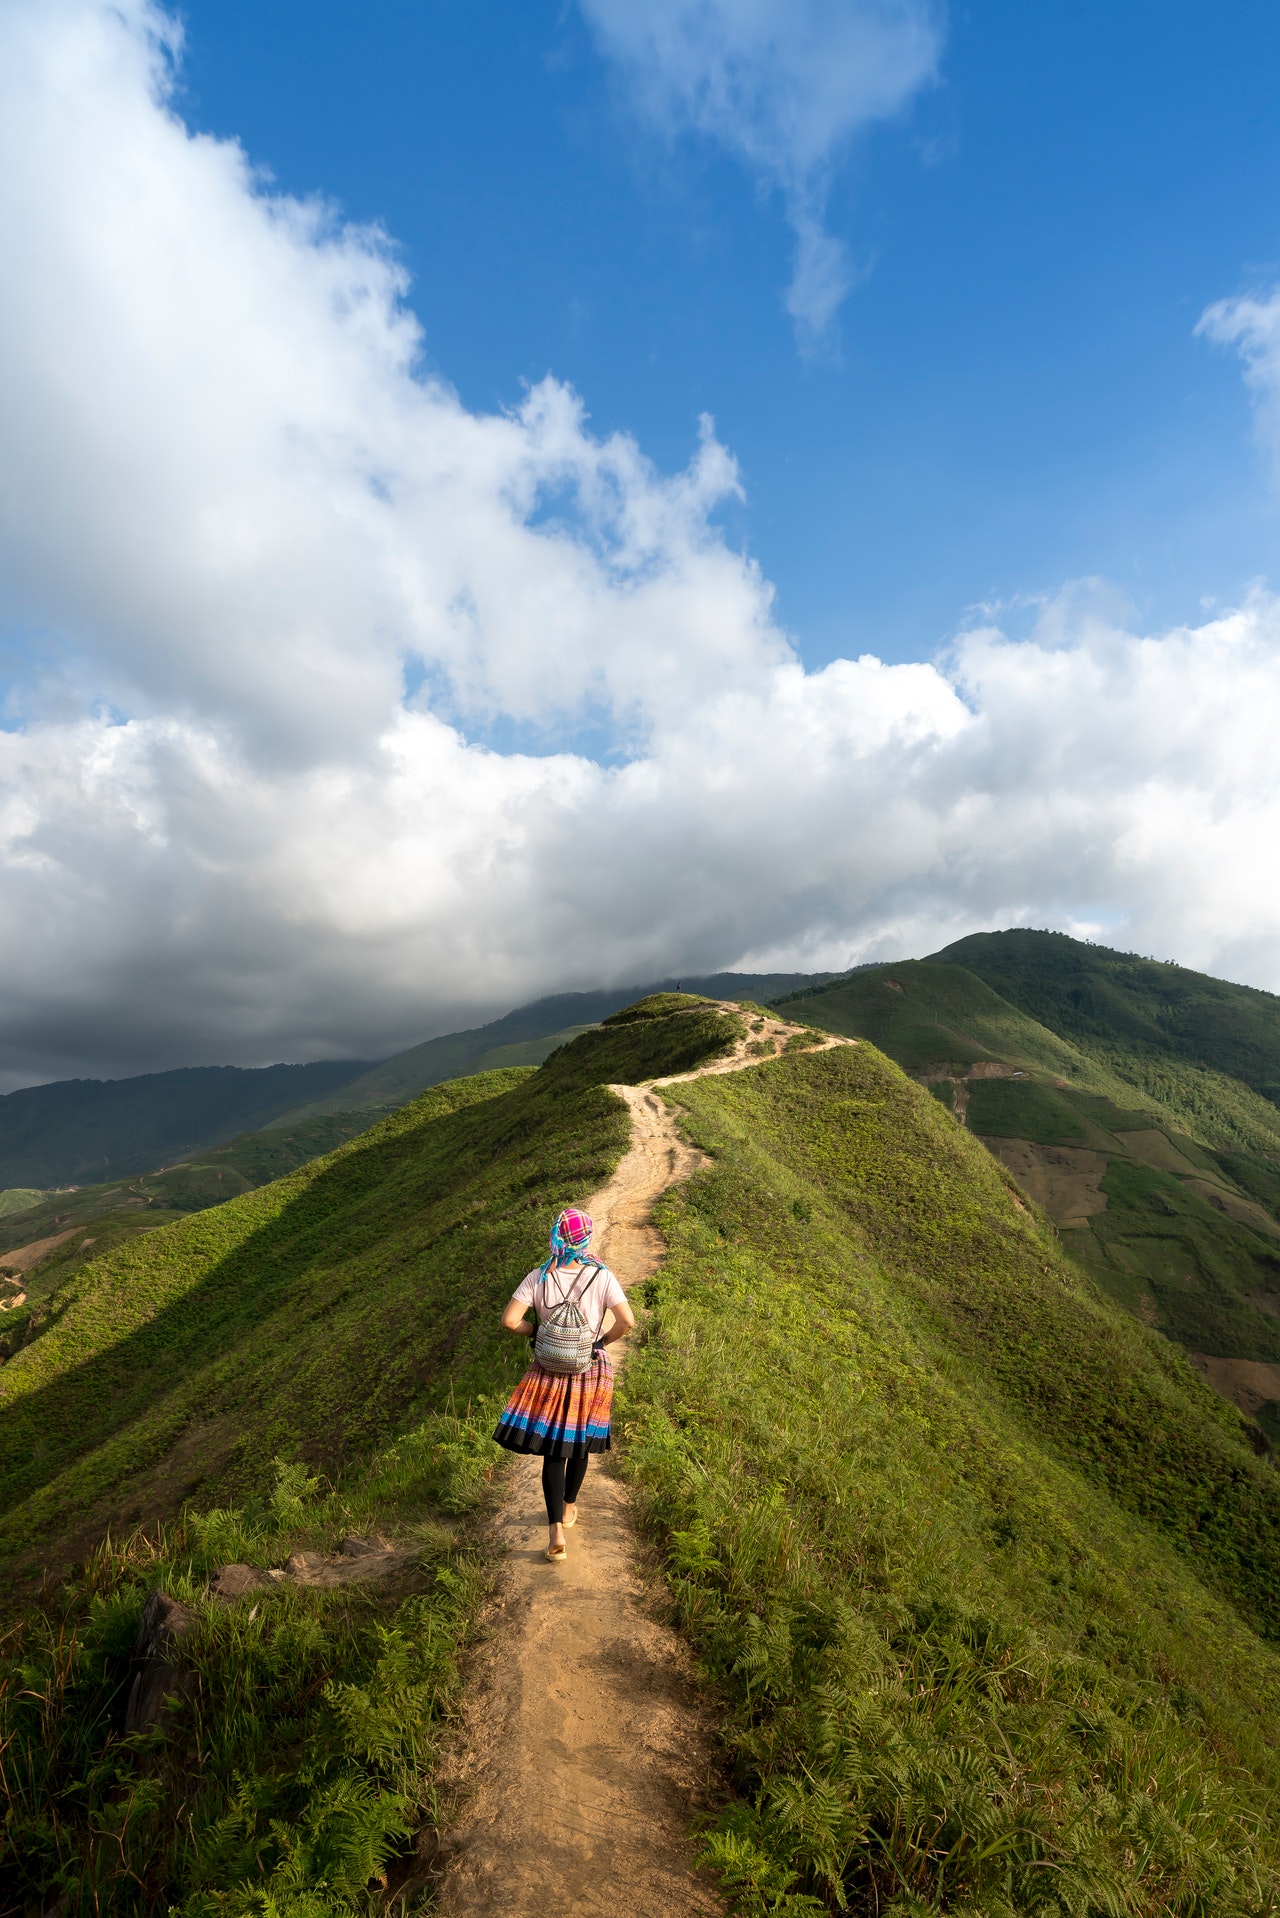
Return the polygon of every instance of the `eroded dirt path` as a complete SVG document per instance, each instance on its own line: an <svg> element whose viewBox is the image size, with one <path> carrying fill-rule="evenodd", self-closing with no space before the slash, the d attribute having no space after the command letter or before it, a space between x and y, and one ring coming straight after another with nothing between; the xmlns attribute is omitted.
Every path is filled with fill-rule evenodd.
<svg viewBox="0 0 1280 1918"><path fill-rule="evenodd" d="M543 1918L550 1913L608 1914L608 1918L696 1918L725 1912L712 1883L694 1870L689 1821L714 1801L715 1777L711 1722L693 1681L684 1641L652 1615L623 1484L594 1460L583 1490L566 1562L552 1566L543 1556L547 1536L538 1459L516 1459L497 1529L509 1552L492 1632L475 1680L449 1787L459 1791L463 1806L444 1840L438 1908L449 1918ZM596 1225L595 1247L627 1287L639 1284L659 1263L664 1246L650 1219L655 1200L705 1162L678 1134L676 1112L653 1087L748 1067L781 1050L796 1026L756 1016L732 1054L699 1071L641 1086L613 1086L632 1111L632 1143L611 1181L586 1202ZM813 1049L853 1042L830 1038Z"/></svg>

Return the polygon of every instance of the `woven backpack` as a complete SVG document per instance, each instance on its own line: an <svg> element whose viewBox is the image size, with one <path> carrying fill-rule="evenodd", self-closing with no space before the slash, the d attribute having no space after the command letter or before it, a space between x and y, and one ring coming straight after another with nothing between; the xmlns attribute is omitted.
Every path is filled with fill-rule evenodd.
<svg viewBox="0 0 1280 1918"><path fill-rule="evenodd" d="M602 1267L597 1264L592 1267L586 1284L573 1300L563 1296L546 1317L540 1320L534 1341L534 1356L543 1369L557 1375L570 1376L581 1374L591 1365L596 1336L579 1307L578 1300Z"/></svg>

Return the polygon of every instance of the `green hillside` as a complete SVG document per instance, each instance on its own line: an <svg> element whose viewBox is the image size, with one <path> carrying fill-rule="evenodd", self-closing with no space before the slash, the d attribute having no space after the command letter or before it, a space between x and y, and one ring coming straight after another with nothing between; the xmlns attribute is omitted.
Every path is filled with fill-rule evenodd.
<svg viewBox="0 0 1280 1918"><path fill-rule="evenodd" d="M966 967L1017 1008L1073 1040L1215 1069L1270 1097L1280 1098L1280 997L1175 966L1089 944L1059 933L1014 929L1002 932L970 935L932 956L933 961Z"/></svg>
<svg viewBox="0 0 1280 1918"><path fill-rule="evenodd" d="M1241 1914L1273 1910L1277 1897L1273 1720L1280 1692L1280 1478L1251 1448L1240 1416L1202 1385L1178 1353L1114 1305L1070 1262L987 1150L868 1042L671 1087L711 1165L663 1206L671 1257L651 1282L620 1408L621 1451L722 1716L735 1789L707 1845L740 1912ZM0 1666L5 1907L236 1918L315 1918L385 1909L374 1880L414 1890L415 1833L430 1822L436 1726L457 1691L456 1655L483 1598L492 1537L470 1523L491 1468L493 1400L517 1375L522 1353L495 1329L510 1283L539 1257L550 1213L605 1179L628 1141L628 1113L606 1086L692 1068L744 1030L736 1015L676 996L626 1011L525 1074L443 1085L322 1160L86 1264L60 1289L44 1330L0 1372L0 1527L21 1607ZM261 1566L357 1525L411 1540L406 1580L385 1594L267 1589L228 1609L207 1595L208 1568L234 1557ZM128 1651L147 1590L172 1591L194 1614L180 1705L155 1730L123 1733ZM64 1566L111 1524L172 1514L190 1497L188 1517L91 1555L81 1573L25 1599L34 1565Z"/></svg>
<svg viewBox="0 0 1280 1918"><path fill-rule="evenodd" d="M74 1080L27 1088L0 1097L0 1188L46 1187L142 1173L245 1130L261 1128L306 1100L330 1094L365 1071L367 1062L356 1060L244 1069L226 1066L189 1068L110 1081Z"/></svg>
<svg viewBox="0 0 1280 1918"><path fill-rule="evenodd" d="M671 989L675 981L660 984L558 994L524 1005L481 1027L438 1036L387 1059L350 1084L283 1115L276 1123L289 1126L307 1117L367 1105L398 1106L433 1085L457 1077L513 1067L539 1065L553 1051L630 1004ZM719 999L759 999L828 980L833 975L784 973L754 974L719 973L683 982L692 994Z"/></svg>
<svg viewBox="0 0 1280 1918"><path fill-rule="evenodd" d="M366 1108L356 1112L339 1112L286 1127L248 1133L158 1173L92 1185L10 1195L17 1203L0 1207L0 1297L6 1270L13 1273L9 1291L21 1287L26 1303L0 1317L0 1358L10 1358L40 1326L48 1301L73 1271L142 1233L153 1231L184 1215L218 1205L274 1180L361 1134L386 1116L386 1108ZM33 1245L41 1256L31 1263Z"/></svg>
<svg viewBox="0 0 1280 1918"><path fill-rule="evenodd" d="M1050 1030L965 968L936 959L867 969L816 994L791 997L785 1010L823 1028L874 1040L916 1077L995 1154L1060 1230L1064 1247L1120 1303L1185 1347L1214 1385L1256 1420L1261 1433L1280 1442L1280 1113L1250 1087L1214 1068L1160 1055L1148 1035L1140 1052L1125 1050L1112 1030L1106 1046ZM1039 951L1059 951L1054 938L1014 946L1027 970ZM1051 985L1024 994L1027 1004L1047 1004Z"/></svg>

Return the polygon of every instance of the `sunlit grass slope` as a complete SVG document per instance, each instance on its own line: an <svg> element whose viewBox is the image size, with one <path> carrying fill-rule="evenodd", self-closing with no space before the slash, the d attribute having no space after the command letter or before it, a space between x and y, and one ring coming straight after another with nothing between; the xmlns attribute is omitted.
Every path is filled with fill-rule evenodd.
<svg viewBox="0 0 1280 1918"><path fill-rule="evenodd" d="M0 1371L0 1554L58 1558L62 1542L80 1543L103 1525L170 1509L202 1488L246 1492L267 1481L274 1454L303 1455L333 1473L378 1440L413 1406L434 1406L448 1391L475 1392L507 1375L492 1326L505 1291L539 1254L549 1210L589 1192L607 1176L629 1137L627 1113L599 1082L687 1066L726 1044L740 1027L715 1009L673 995L657 1016L609 1026L561 1049L541 1071L480 1075L435 1088L350 1145L256 1191L133 1241L81 1268L47 1301L39 1334Z"/></svg>
<svg viewBox="0 0 1280 1918"><path fill-rule="evenodd" d="M663 1205L670 1251L625 1375L623 1455L667 1555L679 1611L719 1689L740 1795L709 1844L741 1911L1001 1914L1242 1914L1275 1910L1273 1725L1280 1689L1280 1479L1248 1449L1237 1414L1202 1388L1181 1357L1115 1308L1066 1260L995 1161L894 1064L864 1043L673 1087L713 1164ZM8 1842L35 1910L66 1892L65 1918L104 1908L196 1918L327 1918L382 1909L376 1875L412 1884L413 1831L430 1820L433 1732L483 1579L467 1539L439 1527L476 1496L492 1411L468 1426L449 1410L513 1380L523 1355L495 1331L500 1300L540 1251L549 1210L604 1179L627 1143L628 1114L605 1086L680 1071L716 1055L743 1027L714 1007L664 995L583 1036L517 1082L462 1081L439 1089L313 1168L158 1233L76 1274L50 1327L1 1374L9 1546L81 1536L121 1499L158 1511L197 1476L195 1509L156 1545L94 1555L85 1575L28 1612L0 1676ZM351 1523L421 1537L410 1591L377 1596L290 1593L226 1615L203 1595L206 1569L227 1556L272 1565L300 1538L329 1542ZM182 1706L157 1732L123 1736L129 1645L148 1585L172 1590L198 1613ZM339 1485L309 1504L273 1453L322 1464ZM237 1519L207 1512L233 1496L252 1508Z"/></svg>
<svg viewBox="0 0 1280 1918"><path fill-rule="evenodd" d="M248 1491L269 1479L273 1454L301 1452L333 1471L381 1434L411 1403L430 1401L438 1378L484 1374L490 1339L474 1322L477 1304L499 1297L512 1267L537 1240L530 1212L597 1179L626 1137L606 1095L583 1101L577 1114L545 1110L524 1094L523 1074L498 1074L438 1087L372 1133L272 1185L154 1233L82 1268L51 1301L49 1327L0 1372L0 1549L57 1558L60 1540L79 1541L102 1524L169 1509L202 1486Z"/></svg>
<svg viewBox="0 0 1280 1918"><path fill-rule="evenodd" d="M0 1653L0 1912L183 1914L183 1918L311 1918L384 1909L381 1873L413 1904L424 1887L435 1808L431 1778L439 1721L457 1687L456 1659L486 1588L485 1551L466 1523L495 1467L492 1400L517 1377L525 1351L497 1328L500 1303L543 1250L549 1214L605 1179L630 1136L628 1112L600 1081L689 1066L716 1055L743 1030L741 1021L694 999L664 995L561 1051L540 1073L501 1073L440 1086L379 1129L304 1171L85 1267L56 1298L54 1322L3 1374L9 1544L38 1543L55 1561L129 1501L154 1521L194 1472L199 1494L179 1520L92 1550L82 1570L15 1612ZM297 1547L331 1548L348 1531L386 1531L413 1549L403 1571L385 1585L324 1590L271 1588L228 1610L208 1594L207 1573L229 1560L276 1567ZM159 1727L125 1732L132 1648L146 1594L159 1587L193 1614L174 1700ZM309 1481L298 1453L340 1479L335 1488Z"/></svg>
<svg viewBox="0 0 1280 1918"><path fill-rule="evenodd" d="M808 1019L851 1037L866 1037L912 1073L930 1068L995 1060L1093 1082L1084 1056L1047 1025L1021 1012L964 966L905 961L859 971L837 984L795 993L778 1002L789 1018Z"/></svg>
<svg viewBox="0 0 1280 1918"><path fill-rule="evenodd" d="M1249 1913L1275 1909L1274 1724L1280 1673L1280 1482L1244 1441L1238 1414L1202 1387L1183 1358L1098 1295L1014 1195L999 1166L894 1065L864 1044L672 1088L714 1166L664 1203L670 1258L648 1289L652 1311L625 1378L626 1459L665 1545L678 1609L729 1704L727 1735L743 1796L709 1844L747 1911L814 1909L982 1914Z"/></svg>

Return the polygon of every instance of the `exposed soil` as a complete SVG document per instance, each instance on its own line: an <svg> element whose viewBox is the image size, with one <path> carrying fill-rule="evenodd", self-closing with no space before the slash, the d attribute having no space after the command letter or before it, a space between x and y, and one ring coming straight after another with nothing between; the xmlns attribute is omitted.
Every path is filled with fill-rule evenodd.
<svg viewBox="0 0 1280 1918"><path fill-rule="evenodd" d="M0 1254L0 1271L26 1274L33 1269L41 1260L75 1234L76 1228L71 1228L60 1233L35 1241Z"/></svg>
<svg viewBox="0 0 1280 1918"><path fill-rule="evenodd" d="M442 1784L464 1801L441 1846L440 1910L450 1918L544 1918L545 1913L607 1914L609 1918L693 1918L725 1911L717 1890L694 1869L690 1818L714 1802L717 1775L711 1720L696 1691L684 1642L655 1616L623 1485L596 1460L587 1476L564 1562L549 1564L538 1460L515 1460L496 1530L510 1551L488 1643L473 1679L463 1730ZM652 1088L703 1075L695 1071L645 1086L612 1088L632 1109L632 1144L610 1183L586 1203L597 1227L595 1246L627 1287L636 1285L657 1267L664 1247L650 1217L656 1198L704 1162L678 1133L676 1113ZM751 1030L730 1056L701 1070L712 1073L741 1070L777 1053L800 1027L748 1014ZM857 1042L815 1038L815 1049Z"/></svg>
<svg viewBox="0 0 1280 1918"><path fill-rule="evenodd" d="M1092 1149L1043 1145L1025 1140L984 1136L982 1142L1005 1166L1028 1194L1062 1229L1086 1225L1089 1218L1107 1209L1107 1196L1099 1188L1109 1162L1106 1154Z"/></svg>
<svg viewBox="0 0 1280 1918"><path fill-rule="evenodd" d="M1189 1351L1188 1356L1198 1372L1223 1396L1232 1401L1249 1417L1254 1416L1263 1405L1280 1400L1280 1364L1253 1360L1217 1358Z"/></svg>
<svg viewBox="0 0 1280 1918"><path fill-rule="evenodd" d="M1231 1219L1241 1223L1264 1235L1272 1237L1280 1236L1280 1224L1261 1206L1202 1177L1185 1180L1186 1185Z"/></svg>

